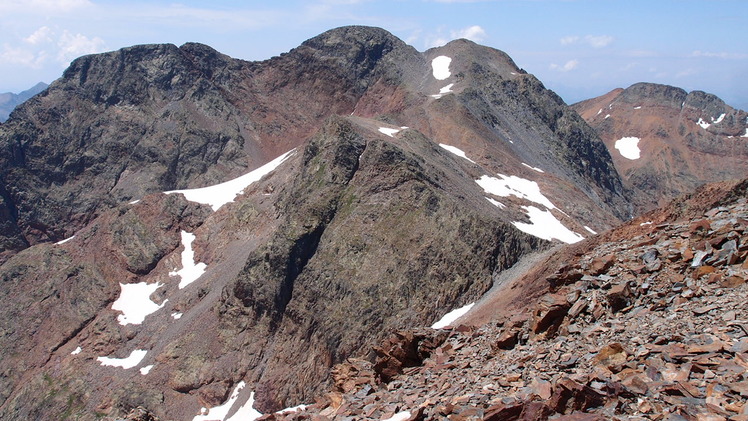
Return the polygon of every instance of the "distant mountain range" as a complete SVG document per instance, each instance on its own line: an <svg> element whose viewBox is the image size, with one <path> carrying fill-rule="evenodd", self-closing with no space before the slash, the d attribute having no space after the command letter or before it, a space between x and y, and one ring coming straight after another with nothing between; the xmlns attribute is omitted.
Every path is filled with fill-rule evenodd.
<svg viewBox="0 0 748 421"><path fill-rule="evenodd" d="M704 181L748 176L737 162L745 143L746 115L710 96L657 85L639 85L570 107L503 52L462 39L421 53L381 28L354 26L330 30L277 57L261 62L238 61L201 44L136 46L77 59L49 88L20 105L0 130L0 280L0 419L116 419L141 406L163 419L226 420L253 407L265 413L313 400L333 387L330 368L351 358L372 359L371 349L396 330L430 326L448 312L474 302L500 287L510 269L529 265L539 254L566 244L581 243ZM529 298L542 294L519 286L511 293Z"/></svg>
<svg viewBox="0 0 748 421"><path fill-rule="evenodd" d="M0 93L0 123L5 122L15 107L47 88L47 83L39 82L31 88L22 92L17 94L9 92L4 93Z"/></svg>

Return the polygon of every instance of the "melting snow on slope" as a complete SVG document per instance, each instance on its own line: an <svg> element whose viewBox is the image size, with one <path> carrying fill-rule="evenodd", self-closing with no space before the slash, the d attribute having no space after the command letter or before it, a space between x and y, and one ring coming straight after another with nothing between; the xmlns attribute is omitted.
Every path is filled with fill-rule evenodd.
<svg viewBox="0 0 748 421"><path fill-rule="evenodd" d="M199 278L204 273L207 266L205 263L195 263L194 256L194 251L192 248L192 244L195 239L195 235L182 230L181 235L182 242L184 249L181 256L182 269L170 272L168 276L180 276L181 278L179 285L179 289L182 289Z"/></svg>
<svg viewBox="0 0 748 421"><path fill-rule="evenodd" d="M397 133L401 130L398 129L395 129L383 127L381 127L377 130L382 133L388 136L393 137L395 136L393 135Z"/></svg>
<svg viewBox="0 0 748 421"><path fill-rule="evenodd" d="M719 124L725 118L726 114L727 113L722 113L716 120L713 118L712 117L713 124Z"/></svg>
<svg viewBox="0 0 748 421"><path fill-rule="evenodd" d="M61 245L66 243L74 239L75 237L76 236L72 236L68 238L57 242L54 244L58 245Z"/></svg>
<svg viewBox="0 0 748 421"><path fill-rule="evenodd" d="M476 182L488 193L503 197L507 197L511 195L529 200L542 205L549 209L554 209L555 205L541 193L538 184L533 181L514 176L506 176L502 174L498 174L501 179L484 175Z"/></svg>
<svg viewBox="0 0 748 421"><path fill-rule="evenodd" d="M451 76L451 72L449 71L449 67L452 60L450 57L444 56L438 56L432 60L432 72L434 77L438 80L445 80Z"/></svg>
<svg viewBox="0 0 748 421"><path fill-rule="evenodd" d="M448 326L456 320L465 314L473 307L475 303L471 303L463 307L453 310L445 315L438 321L431 326L432 329L441 329Z"/></svg>
<svg viewBox="0 0 748 421"><path fill-rule="evenodd" d="M439 146L451 153L467 160L471 162L471 163L475 163L474 161L466 157L466 156L465 152L458 148L450 145L442 144L440 142Z"/></svg>
<svg viewBox="0 0 748 421"><path fill-rule="evenodd" d="M408 411L403 411L398 413L397 413L391 417L381 421L404 421L410 418L412 414Z"/></svg>
<svg viewBox="0 0 748 421"><path fill-rule="evenodd" d="M149 365L139 369L141 375L147 375L151 370L154 366L155 365Z"/></svg>
<svg viewBox="0 0 748 421"><path fill-rule="evenodd" d="M585 229L592 234L595 235L598 233L594 231L594 230L587 226L584 226Z"/></svg>
<svg viewBox="0 0 748 421"><path fill-rule="evenodd" d="M513 222L511 223L520 230L531 235L547 240L555 239L569 244L579 242L585 238L567 228L548 210L545 211L533 206L521 206L528 213L531 223Z"/></svg>
<svg viewBox="0 0 748 421"><path fill-rule="evenodd" d="M176 320L179 320L183 315L183 314L179 312L175 312L171 314L171 317Z"/></svg>
<svg viewBox="0 0 748 421"><path fill-rule="evenodd" d="M603 118L605 119L607 119L612 115L608 114Z"/></svg>
<svg viewBox="0 0 748 421"><path fill-rule="evenodd" d="M437 99L441 98L444 94L451 93L453 93L452 92L451 88L455 85L454 84L450 84L446 86L442 88L441 87L439 94L431 95L433 97Z"/></svg>
<svg viewBox="0 0 748 421"><path fill-rule="evenodd" d="M71 355L77 355L81 353L82 351L82 349L79 345L75 350L71 352Z"/></svg>
<svg viewBox="0 0 748 421"><path fill-rule="evenodd" d="M229 398L224 404L210 409L203 408L200 415L194 416L193 421L207 421L211 420L226 421L251 421L259 418L262 414L252 408L254 401L254 393L251 394L247 402L231 417L227 418L228 412L237 400L240 392L246 385L244 381L239 382Z"/></svg>
<svg viewBox="0 0 748 421"><path fill-rule="evenodd" d="M500 202L488 197L485 198L489 201L489 202L495 206L500 207L498 208L502 209L506 208L506 206Z"/></svg>
<svg viewBox="0 0 748 421"><path fill-rule="evenodd" d="M533 167L528 164L524 163L521 164L526 167L536 171L540 173L544 173L545 172L541 169L537 167Z"/></svg>
<svg viewBox="0 0 748 421"><path fill-rule="evenodd" d="M616 141L615 148L619 150L620 154L624 157L631 160L635 160L640 158L640 150L638 146L638 142L640 141L640 138L634 137L625 137Z"/></svg>
<svg viewBox="0 0 748 421"><path fill-rule="evenodd" d="M295 150L291 150L259 168L237 178L217 185L194 189L178 190L168 191L164 194L171 194L180 193L184 195L187 200L210 205L215 212L227 203L233 202L236 196L243 193L246 188L266 175L274 170L290 156Z"/></svg>
<svg viewBox="0 0 748 421"><path fill-rule="evenodd" d="M123 359L114 358L106 357L98 357L97 359L101 364L103 366L107 366L120 367L124 369L128 369L137 366L143 359L146 356L147 352L146 350L133 350L129 356Z"/></svg>
<svg viewBox="0 0 748 421"><path fill-rule="evenodd" d="M744 134L739 137L744 138L748 138L748 128L746 128L746 130L745 134Z"/></svg>
<svg viewBox="0 0 748 421"><path fill-rule="evenodd" d="M700 117L697 123L700 126L704 129L707 129L711 124L706 122L701 118Z"/></svg>
<svg viewBox="0 0 748 421"><path fill-rule="evenodd" d="M165 305L168 300L159 305L150 300L150 295L163 285L159 283L149 284L145 282L131 284L124 284L120 283L121 293L119 297L112 305L112 309L120 311L124 314L119 315L117 319L121 325L134 324L141 324L147 315L151 314L160 309Z"/></svg>

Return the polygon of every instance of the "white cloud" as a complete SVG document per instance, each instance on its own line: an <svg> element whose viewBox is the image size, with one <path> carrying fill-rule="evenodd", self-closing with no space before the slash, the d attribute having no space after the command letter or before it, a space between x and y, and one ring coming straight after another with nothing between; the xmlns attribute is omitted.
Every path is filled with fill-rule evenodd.
<svg viewBox="0 0 748 421"><path fill-rule="evenodd" d="M580 38L579 36L567 36L560 39L560 43L563 45L569 45L578 42Z"/></svg>
<svg viewBox="0 0 748 421"><path fill-rule="evenodd" d="M562 72L567 72L573 70L577 68L579 63L577 59L573 59L568 61L563 65L559 65L554 63L550 65L550 69L555 70Z"/></svg>
<svg viewBox="0 0 748 421"><path fill-rule="evenodd" d="M451 35L453 39L457 39L462 38L470 40L476 42L480 42L485 38L486 34L485 30L480 26L474 25L469 27L455 31L451 31Z"/></svg>
<svg viewBox="0 0 748 421"><path fill-rule="evenodd" d="M605 35L594 36L592 35L587 35L583 37L574 35L570 36L565 36L559 40L562 45L570 45L579 43L588 45L594 48L602 48L607 46L611 44L614 40L613 36Z"/></svg>
<svg viewBox="0 0 748 421"><path fill-rule="evenodd" d="M445 38L441 37L436 37L428 39L426 44L428 48L432 48L442 46L449 42L450 41Z"/></svg>
<svg viewBox="0 0 748 421"><path fill-rule="evenodd" d="M83 55L97 53L104 51L104 47L105 43L102 39L97 37L89 38L79 33L74 35L65 30L59 40L57 44L59 48L57 55L58 61L62 63L66 68L69 64L71 60Z"/></svg>
<svg viewBox="0 0 748 421"><path fill-rule="evenodd" d="M6 43L3 47L2 52L0 52L0 61L10 64L13 64L36 69L40 68L46 58L46 54L39 54L26 48L14 47Z"/></svg>
<svg viewBox="0 0 748 421"><path fill-rule="evenodd" d="M709 52L696 50L691 53L691 57L713 58L730 59L744 59L748 58L748 54L731 53L723 52Z"/></svg>
<svg viewBox="0 0 748 421"><path fill-rule="evenodd" d="M89 0L2 0L0 3L0 13L24 13L37 14L67 12L84 7L93 5Z"/></svg>
<svg viewBox="0 0 748 421"><path fill-rule="evenodd" d="M30 44L35 45L52 41L52 30L46 26L42 26L36 30L36 31L26 38L24 38L24 41Z"/></svg>
<svg viewBox="0 0 748 421"><path fill-rule="evenodd" d="M591 36L589 35L585 37L585 41L594 48L601 48L605 47L613 42L614 38L611 36L606 35L598 36Z"/></svg>

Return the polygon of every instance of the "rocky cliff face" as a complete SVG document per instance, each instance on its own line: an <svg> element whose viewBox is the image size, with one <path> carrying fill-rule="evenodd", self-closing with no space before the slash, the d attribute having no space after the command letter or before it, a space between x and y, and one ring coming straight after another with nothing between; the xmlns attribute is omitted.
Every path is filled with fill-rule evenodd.
<svg viewBox="0 0 748 421"><path fill-rule="evenodd" d="M462 40L421 54L382 29L349 26L329 31L280 56L257 64L231 59L203 45L150 45L79 58L45 93L24 104L0 130L0 141L8 153L0 156L3 244L0 350L1 418L35 419L119 417L142 405L165 419L189 419L211 408L210 416L225 419L246 404L268 412L307 401L330 386L329 367L350 357L367 357L369 347L394 330L432 323L449 310L476 300L494 285L503 272L524 256L562 242L581 241L592 229L605 230L631 213L609 154L589 126L532 76L517 68L504 53Z"/></svg>
<svg viewBox="0 0 748 421"><path fill-rule="evenodd" d="M727 419L743 420L748 418L746 379L748 372L748 314L743 304L748 295L748 205L746 198L748 182L711 185L688 197L584 243L567 246L512 282L517 289L532 283L545 291L537 297L514 301L502 295L486 301L494 311L477 326L474 318L462 318L458 326L443 330L398 331L376 348L375 364L359 360L348 361L333 369L334 387L316 403L300 411L266 415L262 420L340 419L398 419L407 420L462 419L494 420Z"/></svg>
<svg viewBox="0 0 748 421"><path fill-rule="evenodd" d="M607 146L626 187L631 190L631 198L640 212L665 204L674 197L690 192L703 183L742 178L748 174L748 115L745 111L733 109L715 96L699 91L687 92L682 89L663 85L640 83L625 89L618 89L600 97L581 102L573 106L598 133Z"/></svg>

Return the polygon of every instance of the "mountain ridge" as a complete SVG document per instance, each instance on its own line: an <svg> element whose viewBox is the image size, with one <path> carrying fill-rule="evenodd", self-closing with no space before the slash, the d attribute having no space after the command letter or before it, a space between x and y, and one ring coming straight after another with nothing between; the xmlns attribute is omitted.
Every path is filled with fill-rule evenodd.
<svg viewBox="0 0 748 421"><path fill-rule="evenodd" d="M0 273L6 287L0 296L0 350L22 344L26 352L0 353L0 416L7 419L53 418L62 413L86 419L123 416L140 405L164 419L189 419L231 402L223 419L251 400L264 413L311 400L334 384L329 368L348 359L373 357L369 349L393 331L428 325L450 310L472 303L502 281L502 274L524 258L611 228L635 212L612 155L592 127L536 78L518 68L506 54L462 39L421 53L379 28L345 27L328 31L277 57L261 62L238 61L200 44L140 46L76 59L60 80L22 106L0 130L0 142L11 153L0 157L0 191L4 242ZM201 201L194 198L220 191L222 201ZM263 170L243 185L237 179ZM60 312L63 324L46 316Z"/></svg>

